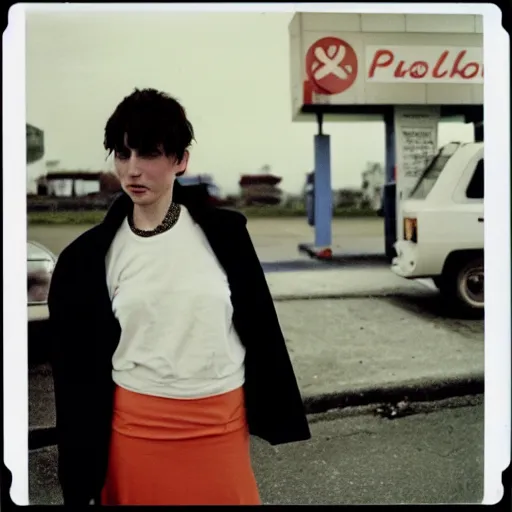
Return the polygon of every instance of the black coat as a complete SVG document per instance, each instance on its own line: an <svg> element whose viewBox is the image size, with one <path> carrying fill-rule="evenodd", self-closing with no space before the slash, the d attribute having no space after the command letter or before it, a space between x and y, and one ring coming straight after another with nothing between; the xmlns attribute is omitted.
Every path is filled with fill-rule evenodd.
<svg viewBox="0 0 512 512"><path fill-rule="evenodd" d="M98 497L105 481L113 408L112 358L120 337L120 326L112 311L106 280L105 258L116 232L133 204L124 193L114 201L103 222L81 235L60 254L52 279L48 301L50 314L51 360L54 380L59 457L58 471L65 504L85 504ZM239 213L210 206L194 187L183 187L176 183L173 200L185 205L204 232L217 258L227 274L234 309L233 323L246 350L244 385L249 432L274 445L305 440L311 437L300 393L266 280L246 227L246 218Z"/></svg>

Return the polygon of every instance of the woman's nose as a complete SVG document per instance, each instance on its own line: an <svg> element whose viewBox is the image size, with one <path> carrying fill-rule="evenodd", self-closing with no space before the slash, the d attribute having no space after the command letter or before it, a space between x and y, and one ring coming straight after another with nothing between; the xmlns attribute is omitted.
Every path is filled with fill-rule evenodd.
<svg viewBox="0 0 512 512"><path fill-rule="evenodd" d="M128 162L128 171L129 175L133 176L137 176L141 174L140 168L139 167L137 158L132 155Z"/></svg>

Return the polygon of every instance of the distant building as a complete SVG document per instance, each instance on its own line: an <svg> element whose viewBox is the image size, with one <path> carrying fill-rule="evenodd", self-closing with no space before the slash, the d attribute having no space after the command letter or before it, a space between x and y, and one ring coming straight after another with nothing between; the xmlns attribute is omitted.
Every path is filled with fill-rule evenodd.
<svg viewBox="0 0 512 512"><path fill-rule="evenodd" d="M111 195L116 193L121 190L120 182L116 175L110 172L96 171L55 171L47 173L37 179L37 195L41 196L62 197L82 197L96 195Z"/></svg>
<svg viewBox="0 0 512 512"><path fill-rule="evenodd" d="M380 163L368 162L366 168L362 173L362 183L363 201L371 208L376 211L381 208L382 200L382 190L385 180L384 168Z"/></svg>
<svg viewBox="0 0 512 512"><path fill-rule="evenodd" d="M242 175L240 179L239 184L241 191L241 199L243 206L248 206L261 204L272 205L280 204L282 200L282 190L276 186L282 181L282 178L271 174L250 174Z"/></svg>
<svg viewBox="0 0 512 512"><path fill-rule="evenodd" d="M217 185L214 181L211 175L205 174L191 175L185 174L185 175L178 177L177 180L181 185L186 186L190 186L202 184L206 185L209 195L220 198L221 192Z"/></svg>

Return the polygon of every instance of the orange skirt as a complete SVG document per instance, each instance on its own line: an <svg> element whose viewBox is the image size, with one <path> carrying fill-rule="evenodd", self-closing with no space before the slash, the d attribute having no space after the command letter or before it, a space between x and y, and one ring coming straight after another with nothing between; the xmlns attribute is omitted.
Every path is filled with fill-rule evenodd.
<svg viewBox="0 0 512 512"><path fill-rule="evenodd" d="M132 392L118 386L115 394L113 427L107 475L101 498L102 505L261 505L259 494L251 464L249 435L245 412L243 387L221 395L201 399L181 400L150 396Z"/></svg>

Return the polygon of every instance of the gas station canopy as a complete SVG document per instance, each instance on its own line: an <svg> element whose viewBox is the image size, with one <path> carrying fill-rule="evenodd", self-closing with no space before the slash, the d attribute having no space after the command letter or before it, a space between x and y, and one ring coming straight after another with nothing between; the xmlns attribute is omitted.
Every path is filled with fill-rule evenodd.
<svg viewBox="0 0 512 512"><path fill-rule="evenodd" d="M476 138L483 139L483 18L479 15L296 13L289 24L292 116L293 121L317 121L319 131L314 140L315 168L310 205L311 223L315 229L315 242L308 247L309 254L332 254L331 223L332 216L331 195L330 135L322 133L323 121L384 121L385 151L385 182L383 200L386 256L393 257L393 244L403 236L403 221L400 202L408 196L427 164L437 152L438 124L441 119L448 117L474 123Z"/></svg>
<svg viewBox="0 0 512 512"><path fill-rule="evenodd" d="M364 120L365 115L371 118L384 113L387 105L441 105L441 115L474 115L481 110L483 102L483 28L482 16L472 15L296 13L289 25L291 69L292 120L314 119L313 113L337 114L334 118L326 117L325 120L347 120L346 116L355 114L358 120Z"/></svg>

